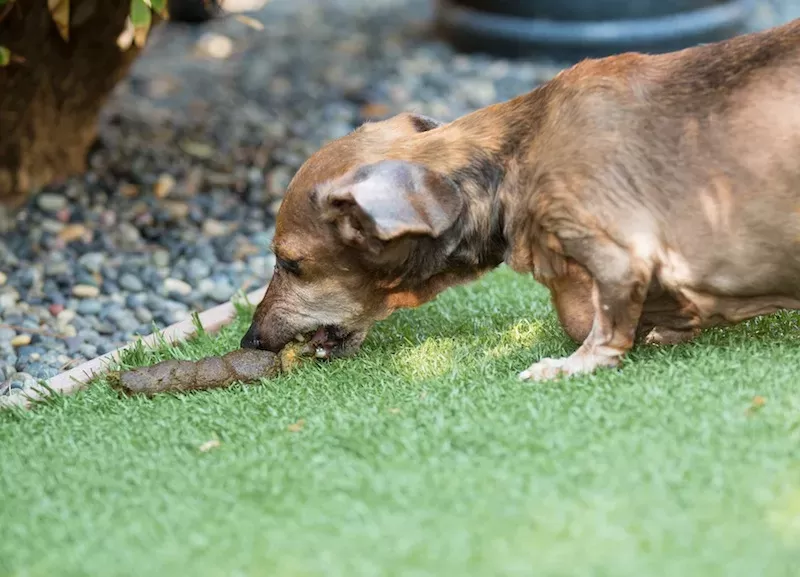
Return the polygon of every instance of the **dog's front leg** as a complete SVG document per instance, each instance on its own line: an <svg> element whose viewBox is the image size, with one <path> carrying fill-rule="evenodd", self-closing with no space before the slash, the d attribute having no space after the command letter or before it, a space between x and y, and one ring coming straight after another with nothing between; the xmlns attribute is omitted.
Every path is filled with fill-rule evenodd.
<svg viewBox="0 0 800 577"><path fill-rule="evenodd" d="M608 240L581 240L570 255L587 269L593 278L592 297L594 316L590 332L577 351L568 357L542 359L518 375L523 380L550 380L558 377L592 372L599 367L613 367L619 365L623 357L633 345L638 324L650 281L652 270L645 262L631 255L628 251Z"/></svg>

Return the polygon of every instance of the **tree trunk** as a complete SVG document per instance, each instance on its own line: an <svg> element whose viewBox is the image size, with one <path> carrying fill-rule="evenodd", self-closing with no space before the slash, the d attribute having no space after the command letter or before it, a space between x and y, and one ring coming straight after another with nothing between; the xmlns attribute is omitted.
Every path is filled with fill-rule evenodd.
<svg viewBox="0 0 800 577"><path fill-rule="evenodd" d="M135 45L123 52L117 45L117 38L123 31L131 0L70 0L69 42L62 39L49 13L46 0L15 0L0 9L0 45L7 47L16 59L25 59L0 68L0 205L13 208L23 203L31 191L50 182L84 170L87 152L96 136L98 113L114 87L124 76L140 51Z"/></svg>

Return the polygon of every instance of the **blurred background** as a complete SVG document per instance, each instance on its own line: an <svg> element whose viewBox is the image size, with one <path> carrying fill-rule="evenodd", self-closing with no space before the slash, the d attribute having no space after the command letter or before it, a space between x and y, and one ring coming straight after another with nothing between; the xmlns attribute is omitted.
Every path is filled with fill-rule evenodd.
<svg viewBox="0 0 800 577"><path fill-rule="evenodd" d="M152 26L144 49L104 103L83 172L52 180L16 208L0 210L0 394L11 394L80 362L111 350L135 338L231 298L237 290L251 290L269 281L274 261L269 249L275 214L295 169L325 141L344 135L365 121L384 118L402 111L416 111L445 121L535 88L577 58L631 49L669 49L774 25L800 16L800 2L695 0L660 1L538 0L469 0L435 3L429 0L227 0L222 7L200 0L173 0L171 21ZM0 46L15 33L7 21L0 29ZM0 70L0 84L13 81L12 64ZM59 115L49 120L58 127Z"/></svg>

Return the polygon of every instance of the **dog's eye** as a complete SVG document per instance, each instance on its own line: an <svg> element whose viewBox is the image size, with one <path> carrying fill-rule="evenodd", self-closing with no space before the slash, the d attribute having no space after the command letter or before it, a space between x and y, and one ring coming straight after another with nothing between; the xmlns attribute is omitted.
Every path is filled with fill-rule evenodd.
<svg viewBox="0 0 800 577"><path fill-rule="evenodd" d="M278 257L277 256L276 261L278 267L294 275L300 275L300 264L298 260L291 260Z"/></svg>

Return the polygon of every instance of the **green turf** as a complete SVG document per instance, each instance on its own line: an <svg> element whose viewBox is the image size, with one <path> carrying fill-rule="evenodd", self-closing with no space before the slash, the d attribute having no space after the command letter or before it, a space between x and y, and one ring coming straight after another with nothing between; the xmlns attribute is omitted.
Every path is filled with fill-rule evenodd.
<svg viewBox="0 0 800 577"><path fill-rule="evenodd" d="M261 576L421 576L576 575L708 577L797 575L800 567L800 315L789 313L706 334L696 343L679 347L636 349L622 370L552 384L522 384L515 374L543 355L563 354L573 348L559 330L544 291L527 278L502 269L473 285L449 291L424 308L400 313L378 326L357 358L307 366L293 374L254 386L180 396L122 399L101 383L80 394L45 404L33 411L0 413L0 575ZM246 315L214 341L208 335L189 345L157 354L187 358L234 348L248 321ZM148 363L158 358L139 349L127 362ZM214 438L221 444L203 453L198 447ZM753 406L754 396L764 397L764 406Z"/></svg>

